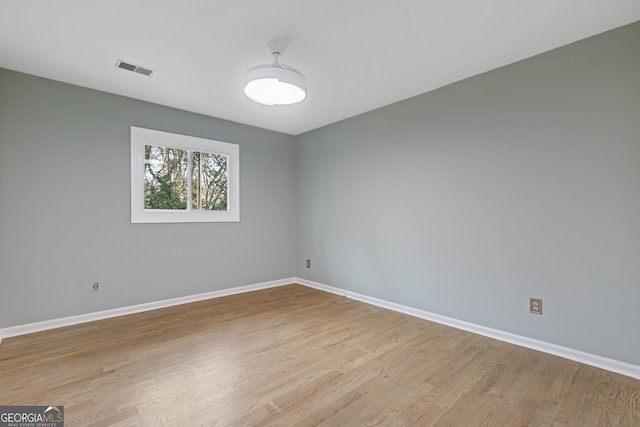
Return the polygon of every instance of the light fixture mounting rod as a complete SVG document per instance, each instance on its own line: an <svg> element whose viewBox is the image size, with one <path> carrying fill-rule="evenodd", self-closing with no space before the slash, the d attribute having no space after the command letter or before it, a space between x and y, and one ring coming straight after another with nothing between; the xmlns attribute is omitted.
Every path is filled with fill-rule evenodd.
<svg viewBox="0 0 640 427"><path fill-rule="evenodd" d="M281 40L274 39L270 41L269 41L267 45L271 54L274 55L283 55L286 49L286 42L285 42Z"/></svg>

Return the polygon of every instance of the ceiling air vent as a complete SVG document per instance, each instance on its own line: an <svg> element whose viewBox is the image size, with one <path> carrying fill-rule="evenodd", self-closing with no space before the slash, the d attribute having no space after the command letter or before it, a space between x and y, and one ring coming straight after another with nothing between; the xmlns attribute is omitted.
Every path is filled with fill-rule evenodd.
<svg viewBox="0 0 640 427"><path fill-rule="evenodd" d="M151 69L136 65L129 62L126 62L122 60L117 60L116 65L114 65L118 68L130 71L150 77L154 71Z"/></svg>

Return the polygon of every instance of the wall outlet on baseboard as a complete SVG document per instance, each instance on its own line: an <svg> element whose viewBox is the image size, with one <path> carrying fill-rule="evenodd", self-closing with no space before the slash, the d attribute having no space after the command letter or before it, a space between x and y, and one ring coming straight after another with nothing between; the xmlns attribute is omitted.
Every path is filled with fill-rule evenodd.
<svg viewBox="0 0 640 427"><path fill-rule="evenodd" d="M310 259L307 259L306 262L306 268L311 268L311 263Z"/></svg>
<svg viewBox="0 0 640 427"><path fill-rule="evenodd" d="M542 315L542 299L540 299L530 298L530 313L541 315Z"/></svg>
<svg viewBox="0 0 640 427"><path fill-rule="evenodd" d="M93 291L98 291L99 289L99 282L94 282L92 286Z"/></svg>

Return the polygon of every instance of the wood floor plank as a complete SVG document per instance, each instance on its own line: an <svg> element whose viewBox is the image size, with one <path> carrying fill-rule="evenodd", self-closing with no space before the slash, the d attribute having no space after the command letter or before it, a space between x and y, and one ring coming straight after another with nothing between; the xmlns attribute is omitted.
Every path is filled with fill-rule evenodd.
<svg viewBox="0 0 640 427"><path fill-rule="evenodd" d="M476 425L479 427L506 426L511 413L511 412L506 409L499 398L486 394L482 399L480 403L482 407L487 408L482 419L479 419Z"/></svg>
<svg viewBox="0 0 640 427"><path fill-rule="evenodd" d="M64 405L66 426L188 425L193 426L534 426L640 426L640 381L624 376L430 322L298 285L290 285L77 325L6 339L0 345L0 405Z"/></svg>

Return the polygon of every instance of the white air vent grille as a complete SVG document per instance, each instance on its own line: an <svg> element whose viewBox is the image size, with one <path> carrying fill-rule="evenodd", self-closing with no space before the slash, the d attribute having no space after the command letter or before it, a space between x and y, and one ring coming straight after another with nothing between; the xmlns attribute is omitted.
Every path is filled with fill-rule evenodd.
<svg viewBox="0 0 640 427"><path fill-rule="evenodd" d="M143 75L150 77L154 72L152 69L144 67L128 62L118 59L116 63L116 67L122 69L134 72Z"/></svg>

